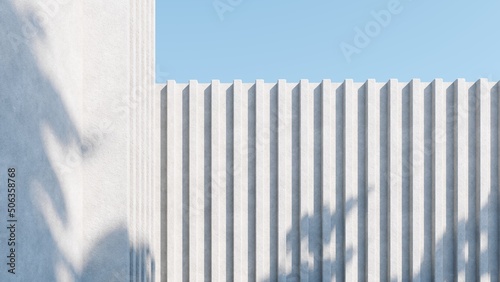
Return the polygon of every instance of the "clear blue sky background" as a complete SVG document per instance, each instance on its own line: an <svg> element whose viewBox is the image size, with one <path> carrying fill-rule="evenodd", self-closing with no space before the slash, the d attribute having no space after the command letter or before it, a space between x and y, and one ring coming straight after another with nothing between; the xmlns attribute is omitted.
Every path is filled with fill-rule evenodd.
<svg viewBox="0 0 500 282"><path fill-rule="evenodd" d="M249 83L261 78L271 83L281 78L293 83L304 78L316 83L327 77L333 81L342 81L347 78L363 81L369 78L385 81L392 77L406 82L413 78L419 78L426 82L441 77L449 82L462 77L472 82L481 77L496 81L500 79L500 0L476 1L456 1L400 0L400 13L392 15L386 27L379 24L379 32L374 25L372 12L387 11L390 0L363 1L301 0L219 0L158 0L156 4L156 77L159 84L170 78L182 83L194 79L204 83L216 78L226 83L238 78ZM363 30L368 27L372 32L369 43L364 46L355 43L356 28ZM343 42L357 48L358 53L352 54L349 61L340 48ZM214 3L220 5L229 9L218 13L214 7Z"/></svg>

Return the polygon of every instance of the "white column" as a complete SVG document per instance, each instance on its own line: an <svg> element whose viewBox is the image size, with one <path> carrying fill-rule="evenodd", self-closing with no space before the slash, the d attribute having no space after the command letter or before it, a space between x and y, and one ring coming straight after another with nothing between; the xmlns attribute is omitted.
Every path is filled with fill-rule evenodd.
<svg viewBox="0 0 500 282"><path fill-rule="evenodd" d="M234 105L234 272L234 279L237 281L248 281L248 257L249 259L248 248L249 229L248 214L249 205L248 192L249 187L248 168L249 157L248 138L248 118L249 110L248 97L249 99L248 91L243 91L241 80L235 80L233 85Z"/></svg>
<svg viewBox="0 0 500 282"><path fill-rule="evenodd" d="M367 179L366 179L368 191L367 198L368 209L367 232L367 245L368 249L367 254L367 276L370 281L379 281L381 278L380 268L381 252L381 194L380 175L381 171L380 162L380 148L381 144L380 133L380 117L381 113L380 106L380 101L381 97L379 88L374 80L368 80L366 84L366 95L367 99L366 106L366 124L367 128L366 132L367 146L366 159L367 157Z"/></svg>
<svg viewBox="0 0 500 282"><path fill-rule="evenodd" d="M178 234L182 234L183 200L182 196L183 188L182 180L183 176L183 169L182 156L184 143L182 139L183 117L183 109L182 88L178 92L175 81L169 80L167 86L167 92L165 93L167 101L167 188L166 186L167 194L167 213L163 220L167 221L167 250L166 255L163 259L167 260L166 276L168 281L182 281L182 268L183 254L182 250L183 242L183 238Z"/></svg>
<svg viewBox="0 0 500 282"><path fill-rule="evenodd" d="M344 206L345 226L345 253L353 253L348 260L346 255L345 268L345 279L348 281L358 281L359 261L358 253L361 246L358 240L358 229L359 225L358 218L358 206L359 202L358 185L358 121L358 95L357 91L354 87L352 79L344 81L344 178L345 200Z"/></svg>
<svg viewBox="0 0 500 282"><path fill-rule="evenodd" d="M189 277L191 281L204 281L204 256L205 252L204 225L204 214L205 210L204 203L204 184L204 139L204 98L203 91L199 91L197 81L190 81L189 86Z"/></svg>
<svg viewBox="0 0 500 282"><path fill-rule="evenodd" d="M322 194L323 208L322 212L323 242L323 259L322 257L323 282L335 281L337 272L340 268L340 264L336 246L337 236L336 238L337 229L341 221L340 211L336 205L338 196L337 192L336 179L337 172L336 163L337 154L336 151L336 137L338 133L336 114L336 109L337 105L335 89L330 80L323 80L322 85L322 122L323 126L322 155Z"/></svg>
<svg viewBox="0 0 500 282"><path fill-rule="evenodd" d="M400 282L403 278L402 267L403 256L402 251L402 216L403 212L402 205L402 119L402 94L397 80L391 79L388 84L389 90L389 167L389 179L390 211L389 216L390 224L390 237L389 241L390 255L390 280L395 279Z"/></svg>
<svg viewBox="0 0 500 282"><path fill-rule="evenodd" d="M434 279L437 281L444 281L445 275L444 237L446 230L446 141L446 124L447 120L446 113L446 93L441 79L436 79L433 83L433 172L433 190L434 212L434 230L433 239L434 261Z"/></svg>
<svg viewBox="0 0 500 282"><path fill-rule="evenodd" d="M211 211L212 224L211 228L212 232L211 236L212 244L211 272L213 281L226 281L226 244L227 240L226 231L226 92L221 90L220 81L212 80L211 89L212 138L211 142L212 149L211 194L210 196L212 204Z"/></svg>
<svg viewBox="0 0 500 282"><path fill-rule="evenodd" d="M286 281L286 276L291 273L292 269L291 248L290 244L287 244L287 233L291 232L292 224L291 218L292 206L292 98L291 91L288 91L286 81L278 80L278 281Z"/></svg>
<svg viewBox="0 0 500 282"><path fill-rule="evenodd" d="M424 93L420 80L415 79L410 83L411 91L411 146L411 166L410 177L412 208L412 220L411 224L412 240L412 255L411 259L412 263L412 274L413 279L418 279L422 280L422 265L424 261L425 228L429 228L424 225L424 216L425 208L424 204L425 188L425 172L424 168L425 154L424 104Z"/></svg>
<svg viewBox="0 0 500 282"><path fill-rule="evenodd" d="M301 249L300 258L301 264L300 281L309 281L309 274L314 268L314 255L310 245L311 237L311 224L314 211L314 94L309 85L308 80L301 80L300 83L300 217L301 221L300 230L300 251Z"/></svg>
<svg viewBox="0 0 500 282"><path fill-rule="evenodd" d="M469 252L470 244L472 244L474 239L474 234L470 231L474 220L474 211L469 205L469 192L471 188L469 186L469 109L469 96L467 84L464 79L460 79L455 82L455 91L454 95L455 103L455 157L454 161L455 169L456 210L456 227L457 231L456 244L456 263L457 277L458 281L474 281L475 274L471 268L471 263L475 254Z"/></svg>
<svg viewBox="0 0 500 282"><path fill-rule="evenodd" d="M270 189L270 97L269 92L264 91L264 84L262 80L257 80L256 84L256 165L257 169L256 174L256 229L256 279L260 281L265 279L269 279L270 273Z"/></svg>
<svg viewBox="0 0 500 282"><path fill-rule="evenodd" d="M496 266L491 262L491 253L495 251L490 248L490 240L498 240L498 238L490 238L490 229L494 227L490 225L496 211L493 210L492 203L489 203L491 195L491 102L491 98L490 87L488 81L484 79L480 79L476 84L476 88L477 102L476 106L477 112L476 121L477 125L476 140L477 145L476 158L476 164L477 174L476 178L477 184L476 190L477 194L479 207L476 207L479 211L478 217L479 221L479 271L481 281L491 281L491 273Z"/></svg>

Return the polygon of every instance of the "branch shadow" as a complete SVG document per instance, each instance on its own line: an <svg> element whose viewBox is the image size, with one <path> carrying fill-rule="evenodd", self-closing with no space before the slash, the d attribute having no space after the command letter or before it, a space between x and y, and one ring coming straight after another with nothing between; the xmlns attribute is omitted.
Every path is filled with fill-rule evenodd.
<svg viewBox="0 0 500 282"><path fill-rule="evenodd" d="M82 242L66 242L62 239L79 237L75 230L79 230L79 223L72 220L76 208L68 205L69 195L72 191L65 182L64 176L75 173L80 157L85 154L82 138L72 117L61 97L61 91L54 83L53 76L46 71L40 60L39 48L45 48L46 36L43 27L34 22L38 11L28 9L22 10L14 5L14 1L0 1L0 79L0 175L3 183L8 169L13 166L16 170L16 219L16 261L15 276L7 272L5 263L0 275L0 281L122 281L129 277L128 269L114 263L113 256L117 247L124 244L130 245L129 232L125 227L116 228L97 242L86 257L81 257L79 246ZM138 267L146 274L154 265L154 260L146 257L139 261L149 264ZM132 254L149 254L148 246L139 246L135 248L131 247ZM7 189L1 189L0 207L7 207ZM7 229L3 228L0 234L0 241L5 243L9 235ZM61 160L54 159L54 150L70 158ZM35 28L28 37L26 28ZM2 256L8 249L2 247ZM3 217L6 221L7 214L6 209Z"/></svg>
<svg viewBox="0 0 500 282"><path fill-rule="evenodd" d="M32 47L24 43L16 45L12 36L25 39L22 29L30 19L32 15L22 15L10 1L1 1L0 6L0 33L4 39L0 41L0 76L3 81L0 85L0 152L1 157L0 164L2 176L8 167L16 167L18 209L16 215L19 219L17 236L19 243L17 249L18 260L16 277L25 281L57 281L54 269L57 264L72 265L60 250L57 239L53 237L52 231L40 208L51 207L57 216L57 220L63 229L69 228L65 195L62 191L60 179L47 151L43 128L48 129L62 146L68 148L78 144L80 137L55 87L39 65ZM43 199L49 202L40 203L39 194L48 195ZM43 29L37 35L43 42ZM7 234L4 230L1 235L4 240ZM30 39L26 43L33 43L35 39ZM7 202L3 201L1 206L5 206ZM2 199L7 198L4 193Z"/></svg>

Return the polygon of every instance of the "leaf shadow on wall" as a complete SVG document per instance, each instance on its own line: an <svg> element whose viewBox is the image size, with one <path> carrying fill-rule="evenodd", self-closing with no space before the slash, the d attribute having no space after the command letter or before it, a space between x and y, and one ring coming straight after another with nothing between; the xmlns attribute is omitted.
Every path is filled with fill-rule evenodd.
<svg viewBox="0 0 500 282"><path fill-rule="evenodd" d="M129 243L129 231L124 227L117 227L101 238L85 257L81 258L79 253L82 242L72 240L80 237L80 222L75 222L76 207L69 205L69 197L74 197L65 177L78 173L79 162L83 152L82 138L73 119L61 97L61 93L38 56L45 47L46 35L42 27L33 23L37 10L22 10L15 6L12 1L0 1L0 8L0 94L0 179L4 183L8 167L16 167L17 228L16 233L16 280L22 281L121 281L129 276L128 265L116 265L112 257L118 247ZM138 246L135 250L132 246L131 256L143 257L142 262L149 261L150 267L155 262L148 258L149 250L147 246ZM7 191L3 188L0 192L0 207L7 207ZM2 269L0 281L13 281L13 276ZM5 242L9 235L4 227L0 233L0 241ZM80 259L84 263L82 271L77 269ZM140 268L147 275L146 266ZM8 251L5 244L2 254ZM7 215L5 208L4 219Z"/></svg>

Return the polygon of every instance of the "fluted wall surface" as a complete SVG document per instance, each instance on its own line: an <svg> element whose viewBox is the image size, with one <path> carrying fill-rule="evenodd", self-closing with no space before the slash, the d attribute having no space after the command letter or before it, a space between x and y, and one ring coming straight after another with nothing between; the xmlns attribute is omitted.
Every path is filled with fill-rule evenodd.
<svg viewBox="0 0 500 282"><path fill-rule="evenodd" d="M499 84L482 79L476 82L457 81L448 83L438 79L432 82L413 81L405 83L394 80L382 83L371 80L361 83L350 80L338 83L327 80L315 84L302 79L299 83L265 83L259 80L254 83L191 82L184 84L169 80L162 92L162 278L168 281L233 281L281 281L299 279L303 281L453 281L499 281Z"/></svg>

